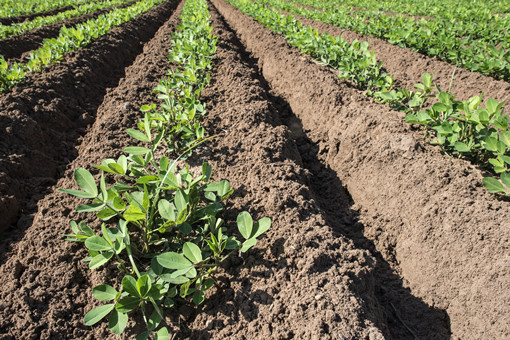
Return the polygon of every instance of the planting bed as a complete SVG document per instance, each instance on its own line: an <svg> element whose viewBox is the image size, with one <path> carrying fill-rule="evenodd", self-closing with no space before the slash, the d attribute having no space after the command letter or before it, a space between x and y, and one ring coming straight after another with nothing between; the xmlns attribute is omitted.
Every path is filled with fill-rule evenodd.
<svg viewBox="0 0 510 340"><path fill-rule="evenodd" d="M222 267L204 303L199 307L180 301L164 318L175 339L450 339L501 339L510 337L510 200L489 194L481 184L483 171L466 161L445 156L423 138L423 131L406 124L402 114L372 100L331 71L289 45L283 37L270 31L223 0L209 2L214 36L219 37L209 86L201 93L208 112L204 122L206 134L217 136L200 147L188 161L194 167L207 160L214 168L213 179L228 179L237 191L228 199L226 221L234 221L239 211L248 210L256 220L267 215L273 221L270 231L243 257L232 256ZM183 2L170 0L103 36L0 96L0 286L0 339L116 339L104 323L89 328L83 324L83 315L97 305L90 288L103 282L113 268L88 271L83 245L63 241L62 234L70 232L69 221L86 215L73 212L77 200L56 190L75 187L73 169L94 165L106 158L117 158L130 141L124 131L133 127L141 116L140 106L156 100L152 90L167 71L171 35L178 25ZM443 87L448 84L454 67L373 39L368 39L389 72L394 73L401 86L410 87L425 72L432 72ZM464 99L485 90L485 98L505 99L510 93L509 83L458 69L452 92ZM123 338L130 338L144 330L131 321ZM307 22L335 34L335 27ZM361 37L345 32L348 39Z"/></svg>

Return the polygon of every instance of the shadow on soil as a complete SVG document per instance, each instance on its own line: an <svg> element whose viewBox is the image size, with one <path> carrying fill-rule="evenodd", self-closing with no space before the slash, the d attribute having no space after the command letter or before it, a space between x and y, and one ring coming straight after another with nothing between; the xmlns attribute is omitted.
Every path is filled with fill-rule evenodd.
<svg viewBox="0 0 510 340"><path fill-rule="evenodd" d="M325 153L308 137L299 119L294 114L288 103L281 98L272 95L272 100L276 107L284 124L288 126L297 145L305 168L310 171L310 182L311 188L324 214L327 224L333 228L336 233L343 235L352 240L357 247L368 251L377 259L374 273L376 285L375 289L376 297L381 307L387 323L391 338L398 339L450 339L450 328L449 317L444 310L431 307L418 297L413 296L409 289L404 286L403 278L396 273L390 264L377 249L373 241L364 235L365 226L358 221L359 213L352 209L354 202L334 170L321 160L321 153ZM392 253L391 248L384 251Z"/></svg>

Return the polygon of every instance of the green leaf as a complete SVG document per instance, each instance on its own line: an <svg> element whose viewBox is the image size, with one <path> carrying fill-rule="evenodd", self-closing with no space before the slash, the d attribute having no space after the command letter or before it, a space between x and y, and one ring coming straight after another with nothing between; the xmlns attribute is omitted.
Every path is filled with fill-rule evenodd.
<svg viewBox="0 0 510 340"><path fill-rule="evenodd" d="M168 200L162 199L158 201L158 210L161 216L166 220L176 221L175 220L175 213L174 208Z"/></svg>
<svg viewBox="0 0 510 340"><path fill-rule="evenodd" d="M143 300L139 297L128 296L123 298L118 301L115 308L121 313L126 313L130 312L138 307L142 301Z"/></svg>
<svg viewBox="0 0 510 340"><path fill-rule="evenodd" d="M95 255L92 259L89 264L89 269L94 269L99 267L103 265L109 261L113 256L114 255L114 251L108 251Z"/></svg>
<svg viewBox="0 0 510 340"><path fill-rule="evenodd" d="M136 221L145 219L145 214L137 205L133 204L132 203L124 213L123 216L126 221Z"/></svg>
<svg viewBox="0 0 510 340"><path fill-rule="evenodd" d="M150 149L143 147L126 147L125 149L124 147L124 152L125 152L131 155L143 155L149 152L150 150Z"/></svg>
<svg viewBox="0 0 510 340"><path fill-rule="evenodd" d="M509 149L510 147L510 131L502 131L499 135L499 140L503 142Z"/></svg>
<svg viewBox="0 0 510 340"><path fill-rule="evenodd" d="M110 208L106 208L97 213L97 217L102 220L107 220L114 216L116 216L116 212L110 209Z"/></svg>
<svg viewBox="0 0 510 340"><path fill-rule="evenodd" d="M483 184L489 192L494 193L500 193L505 192L505 190L502 184L496 179L492 177L484 177L482 183L483 181Z"/></svg>
<svg viewBox="0 0 510 340"><path fill-rule="evenodd" d="M142 112L146 112L151 110L151 107L148 105L142 105L140 109Z"/></svg>
<svg viewBox="0 0 510 340"><path fill-rule="evenodd" d="M126 171L124 167L123 166L116 163L109 163L108 166L108 168L112 170L115 173L119 174L124 175Z"/></svg>
<svg viewBox="0 0 510 340"><path fill-rule="evenodd" d="M114 307L114 304L107 304L95 308L91 310L87 313L86 314L84 318L84 324L88 326L91 326L97 323L112 311Z"/></svg>
<svg viewBox="0 0 510 340"><path fill-rule="evenodd" d="M77 168L74 172L74 176L75 180L79 187L89 194L94 195L94 197L97 197L98 193L98 189L96 185L95 181L91 173L85 169L81 168Z"/></svg>
<svg viewBox="0 0 510 340"><path fill-rule="evenodd" d="M175 301L170 297L167 296L164 301L164 307L167 308L171 308L175 305Z"/></svg>
<svg viewBox="0 0 510 340"><path fill-rule="evenodd" d="M91 203L93 204L88 204L78 205L75 210L78 212L90 212L97 211L103 208L106 205L103 203Z"/></svg>
<svg viewBox="0 0 510 340"><path fill-rule="evenodd" d="M193 295L193 303L194 301L195 305L199 305L203 303L205 299L205 295L203 291L199 290L197 290Z"/></svg>
<svg viewBox="0 0 510 340"><path fill-rule="evenodd" d="M85 242L85 246L89 249L95 251L102 251L111 250L111 245L102 237L95 235L96 236L89 237Z"/></svg>
<svg viewBox="0 0 510 340"><path fill-rule="evenodd" d="M485 140L485 148L490 151L495 152L497 152L497 144L498 140L496 138L492 137L487 137Z"/></svg>
<svg viewBox="0 0 510 340"><path fill-rule="evenodd" d="M102 284L97 286L93 288L93 294L95 298L101 301L108 301L113 300L115 299L118 292L111 286L106 284Z"/></svg>
<svg viewBox="0 0 510 340"><path fill-rule="evenodd" d="M137 287L137 280L133 277L129 275L126 275L122 280L122 286L124 291L135 297L140 297L140 295L139 291Z"/></svg>
<svg viewBox="0 0 510 340"><path fill-rule="evenodd" d="M175 207L176 207L178 212L180 213L187 208L188 202L188 200L187 195L184 194L182 190L178 190L175 195L174 200Z"/></svg>
<svg viewBox="0 0 510 340"><path fill-rule="evenodd" d="M214 283L214 280L212 278L208 278L202 283L201 290L204 291L205 291L211 288Z"/></svg>
<svg viewBox="0 0 510 340"><path fill-rule="evenodd" d="M70 189L59 189L58 191L62 192L63 193L70 194L77 197L84 198L94 198L98 195L93 194L78 190Z"/></svg>
<svg viewBox="0 0 510 340"><path fill-rule="evenodd" d="M149 142L149 140L147 136L143 133L140 131L133 129L130 129L126 130L126 132L127 134L136 139L143 142Z"/></svg>
<svg viewBox="0 0 510 340"><path fill-rule="evenodd" d="M146 184L146 183L159 181L159 177L155 176L144 176L137 179L136 183L137 182L139 184Z"/></svg>
<svg viewBox="0 0 510 340"><path fill-rule="evenodd" d="M115 334L120 335L124 330L127 325L128 321L129 318L127 314L119 312L119 311L115 309L110 316L109 323L109 329Z"/></svg>
<svg viewBox="0 0 510 340"><path fill-rule="evenodd" d="M113 205L114 209L118 210L119 211L124 210L126 206L125 202L120 196L116 196L113 200Z"/></svg>
<svg viewBox="0 0 510 340"><path fill-rule="evenodd" d="M251 238L243 242L243 247L242 245L241 252L243 253L247 251L256 244L257 240L255 238Z"/></svg>
<svg viewBox="0 0 510 340"><path fill-rule="evenodd" d="M195 244L191 242L186 242L183 247L183 251L184 255L194 263L198 263L202 261L202 256L200 248Z"/></svg>
<svg viewBox="0 0 510 340"><path fill-rule="evenodd" d="M143 297L145 297L150 290L152 285L149 276L146 274L137 279L136 286L140 296Z"/></svg>
<svg viewBox="0 0 510 340"><path fill-rule="evenodd" d="M162 320L157 310L154 310L151 314L151 315L147 321L147 329L151 331L158 327Z"/></svg>
<svg viewBox="0 0 510 340"><path fill-rule="evenodd" d="M192 267L192 263L183 256L174 252L168 252L157 256L157 259L160 265L166 268L171 269L183 269L187 268Z"/></svg>
<svg viewBox="0 0 510 340"><path fill-rule="evenodd" d="M505 172L501 174L500 173L500 177L502 181L506 187L510 188L510 172Z"/></svg>
<svg viewBox="0 0 510 340"><path fill-rule="evenodd" d="M148 339L150 334L149 331L146 331L136 336L135 340L146 340Z"/></svg>
<svg viewBox="0 0 510 340"><path fill-rule="evenodd" d="M471 152L471 149L464 143L460 142L456 142L454 145L455 149L459 152Z"/></svg>
<svg viewBox="0 0 510 340"><path fill-rule="evenodd" d="M244 211L239 214L237 218L237 222L238 228L242 236L246 239L250 238L253 226L253 221L251 216L248 212Z"/></svg>
<svg viewBox="0 0 510 340"><path fill-rule="evenodd" d="M210 178L212 174L212 167L206 162L204 162L202 166L202 173L204 177L205 175L205 181L209 181Z"/></svg>
<svg viewBox="0 0 510 340"><path fill-rule="evenodd" d="M169 333L166 327L162 327L156 334L156 336L154 340L168 340L169 338Z"/></svg>
<svg viewBox="0 0 510 340"><path fill-rule="evenodd" d="M495 113L498 109L498 106L499 104L497 100L491 98L489 99L488 99L485 105L487 109L491 114Z"/></svg>

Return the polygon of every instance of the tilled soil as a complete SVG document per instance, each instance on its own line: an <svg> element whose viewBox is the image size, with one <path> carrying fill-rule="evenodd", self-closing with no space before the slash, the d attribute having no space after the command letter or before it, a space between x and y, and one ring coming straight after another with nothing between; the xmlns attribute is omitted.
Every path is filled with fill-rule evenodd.
<svg viewBox="0 0 510 340"><path fill-rule="evenodd" d="M353 209L359 212L359 218L364 224L364 230L349 230L347 235L361 234L374 243L376 248L401 276L404 286L410 289L412 295L434 309L443 312L444 325L455 338L503 338L509 335L508 320L510 309L507 303L500 302L510 300L508 254L510 213L507 202L487 193L481 185L482 172L465 161L446 157L423 140L420 132L412 131L404 121L402 115L372 101L346 83L338 80L333 72L318 65L289 46L282 37L270 32L254 21L220 0L213 0L220 12L257 59L264 76L275 93L285 99L296 116L291 125L299 136L300 125L315 145L317 156L325 168L330 168L336 173L341 184L345 185L354 202ZM381 300L388 299L403 321L421 338L435 337L430 332L440 331L441 327L429 328L422 325L423 314L391 289Z"/></svg>
<svg viewBox="0 0 510 340"><path fill-rule="evenodd" d="M510 297L508 240L509 203L486 193L481 185L482 171L464 161L445 157L405 123L402 115L374 102L336 77L333 71L319 65L222 0L213 0L210 6L215 35L219 38L210 83L202 95L208 111L204 124L209 135L217 135L189 160L194 167L207 160L213 167L215 180L228 179L236 191L227 205L225 219L232 222L240 211L247 210L257 219L268 215L274 225L245 258L234 257L225 263L204 304L198 308L181 300L165 317L176 339L387 339L509 338ZM72 176L75 167L89 168L107 158L115 158L131 142L124 131L133 127L140 116L139 107L155 100L152 89L166 73L170 35L178 25L181 5L172 0L107 35L0 98L0 152L0 183L3 223L0 268L0 339L116 339L104 323L94 327L83 326L83 315L98 304L90 290L113 274L114 266L91 272L81 260L87 255L82 246L63 241L62 234L69 232L70 219L90 219L73 211L78 201L56 190L75 186ZM123 338L131 338L141 329L132 322Z"/></svg>
<svg viewBox="0 0 510 340"><path fill-rule="evenodd" d="M123 8L129 6L136 1L131 1L131 2L110 8L83 15L83 16L68 19L58 23L38 28L20 35L13 36L0 40L0 53L6 60L16 58L14 59L22 58L22 55L26 52L34 50L40 47L44 39L58 36L61 28L65 25L68 28L84 22L93 18L96 18L100 15L108 12L115 8Z"/></svg>

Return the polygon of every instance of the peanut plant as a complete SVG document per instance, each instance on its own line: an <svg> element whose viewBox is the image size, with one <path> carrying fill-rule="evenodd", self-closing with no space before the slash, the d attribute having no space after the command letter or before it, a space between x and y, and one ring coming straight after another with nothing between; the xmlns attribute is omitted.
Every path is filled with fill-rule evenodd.
<svg viewBox="0 0 510 340"><path fill-rule="evenodd" d="M79 189L63 189L59 191L91 201L76 207L76 211L94 213L101 223L100 231L96 231L84 222L70 222L73 233L67 235L67 240L84 243L89 255L85 260L92 270L110 263L115 264L123 277L117 288L107 283L96 286L92 291L95 298L106 303L87 312L83 320L86 325L92 326L108 316L109 330L118 335L125 330L131 314L141 311L147 330L139 335L135 339L169 339L169 330L163 325L164 310L173 307L177 299L190 299L199 306L205 299L205 293L214 283L212 276L223 261L231 255L244 253L256 244L258 238L271 227L269 217L254 221L247 211L238 214L236 223L242 242L229 232L228 224L220 217L224 201L234 192L227 180L211 181L212 167L205 161L199 174L194 174L187 164L179 166L195 147L206 140L198 119L205 113L205 108L199 99L200 92L209 81L207 71L216 48L216 39L209 24L209 14L204 0L187 0L182 13L180 31L174 35L169 59L177 67L154 89L161 101L159 108L154 103L140 107L144 115L136 129L129 129L125 132L136 141L136 145L126 147L117 159L107 159L94 167L102 171L98 182L87 169L79 168L74 171L74 178ZM164 154L176 156L171 160Z"/></svg>

